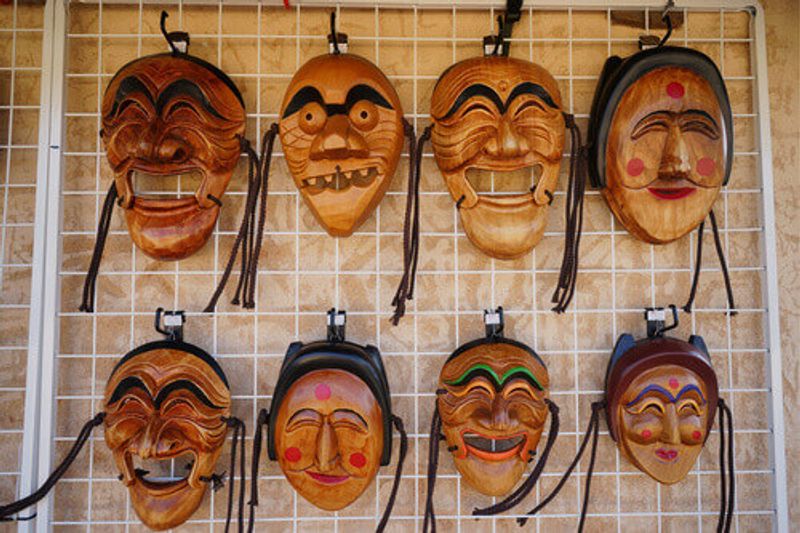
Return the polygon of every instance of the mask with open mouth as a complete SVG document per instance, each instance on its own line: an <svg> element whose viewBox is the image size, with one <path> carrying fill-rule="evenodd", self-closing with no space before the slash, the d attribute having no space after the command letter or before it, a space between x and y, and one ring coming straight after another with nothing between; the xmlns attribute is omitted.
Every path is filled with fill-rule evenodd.
<svg viewBox="0 0 800 533"><path fill-rule="evenodd" d="M177 260L192 255L204 245L212 231L220 211L221 201L240 156L246 116L241 94L229 77L208 62L176 50L171 53L156 54L132 61L120 69L106 88L102 104L102 137L114 178L119 205L124 209L129 232L136 245L149 256L161 260ZM201 174L201 183L193 196L179 199L149 198L135 195L132 176L136 172L165 177L193 172Z"/></svg>
<svg viewBox="0 0 800 533"><path fill-rule="evenodd" d="M280 137L288 167L305 202L319 223L331 236L346 237L353 233L373 212L388 188L398 163L403 144L404 129L402 108L396 90L377 66L360 56L343 53L332 53L313 58L303 65L293 77L286 92L280 113Z"/></svg>
<svg viewBox="0 0 800 533"><path fill-rule="evenodd" d="M107 383L105 395L105 440L112 452L123 482L129 491L133 507L142 522L151 529L160 530L176 527L186 521L199 506L211 479L227 433L227 420L230 416L231 396L225 373L211 356L196 346L176 341L157 341L140 347L127 354L115 367ZM151 473L141 468L152 464L159 471ZM179 460L188 457L189 465L178 464Z"/></svg>

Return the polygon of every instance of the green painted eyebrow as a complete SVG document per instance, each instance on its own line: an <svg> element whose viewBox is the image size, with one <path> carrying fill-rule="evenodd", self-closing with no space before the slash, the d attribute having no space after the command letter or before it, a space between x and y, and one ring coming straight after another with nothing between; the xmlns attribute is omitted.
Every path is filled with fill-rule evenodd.
<svg viewBox="0 0 800 533"><path fill-rule="evenodd" d="M506 371L501 378L489 365L482 363L478 363L467 369L461 376L454 380L445 380L444 384L455 386L461 385L470 380L477 375L488 375L494 380L496 389L501 388L506 382L517 374L521 374L525 377L539 390L543 391L544 389L540 383L530 370L522 366L514 367Z"/></svg>

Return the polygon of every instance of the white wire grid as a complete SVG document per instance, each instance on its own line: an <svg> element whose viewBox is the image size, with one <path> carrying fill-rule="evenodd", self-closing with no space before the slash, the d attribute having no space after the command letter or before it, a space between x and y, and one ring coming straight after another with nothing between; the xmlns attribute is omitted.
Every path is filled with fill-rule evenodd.
<svg viewBox="0 0 800 533"><path fill-rule="evenodd" d="M265 249L260 266L257 311L250 312L224 305L211 317L197 313L212 291L232 241L242 202L241 175L226 194L227 211L199 260L170 264L149 261L131 245L117 212L98 283L98 311L90 316L75 312L102 200L110 180L98 134L101 93L115 70L127 60L164 48L156 25L161 5L71 4L67 16L63 165L59 324L53 453L59 458L84 421L101 408L104 383L112 364L126 351L154 337L152 312L157 305L190 310L186 337L218 357L231 378L237 413L252 427L258 408L267 407L284 349L293 339L312 340L324 335L323 314L330 305L348 309L350 339L380 347L389 371L395 411L404 418L412 442L392 523L400 529L420 529L424 504L425 452L436 376L443 360L456 346L481 334L481 308L505 306L508 334L531 344L551 367L552 397L563 409L558 449L534 495L508 516L477 521L469 514L474 506L488 503L462 484L445 453L441 458L436 502L440 528L458 530L516 529L513 512L523 513L553 486L573 454L588 419L588 404L602 394L602 379L613 342L622 331L643 335L642 306L681 302L687 295L694 258L695 235L667 248L638 244L618 225L595 190L589 193L578 293L566 315L556 316L548 310L563 241L563 175L545 238L529 257L509 264L476 254L458 225L458 215L427 151L424 167L422 247L417 296L398 329L389 325L389 301L401 272L400 237L407 161L401 161L395 182L373 218L350 239L332 239L315 225L288 177L279 144L273 161ZM759 107L751 13L730 9L683 9L686 20L671 42L699 48L717 60L732 93L737 141L733 177L717 206L740 311L735 319L725 315L721 277L710 247L704 250L705 264L695 313L682 316L681 335L704 334L736 422L737 532L774 528L773 472L766 322L764 227L761 206ZM326 50L327 12L337 8L340 30L350 35L351 51L370 56L398 86L406 115L419 132L427 125L427 99L442 66L480 52L481 37L494 31L494 9L353 6L345 2L324 8L171 3L169 25L192 33L192 51L221 66L243 90L249 111L248 136L255 141L277 117L279 100L292 73L307 59ZM602 530L713 529L719 507L715 433L688 479L674 487L661 487L627 464L603 430L588 525ZM560 82L566 107L575 112L584 133L590 100L603 59L612 53L631 54L639 32L612 23L610 7L585 7L550 10L527 8L513 35L512 53L545 64ZM51 513L39 511L53 527L104 531L140 528L98 430L80 460L56 490ZM355 530L374 527L387 498L393 471L384 467L375 485L352 507L336 514L317 511L294 494L274 464L261 462L259 527L271 530ZM584 464L565 491L531 524L537 531L573 530L578 520ZM188 524L209 531L223 523L225 495L214 493ZM507 191L507 182L490 175L480 184L490 191ZM180 179L158 190L191 191L192 184Z"/></svg>

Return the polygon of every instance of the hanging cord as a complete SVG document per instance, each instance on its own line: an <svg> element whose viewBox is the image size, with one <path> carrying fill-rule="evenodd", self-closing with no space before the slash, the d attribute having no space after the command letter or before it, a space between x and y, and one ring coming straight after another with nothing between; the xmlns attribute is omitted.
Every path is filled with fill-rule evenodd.
<svg viewBox="0 0 800 533"><path fill-rule="evenodd" d="M606 405L602 400L591 404L592 414L584 436L573 460L556 486L535 508L528 512L526 517L517 518L517 521L521 527L527 522L528 518L535 515L555 498L564 486L581 459L589 441L590 437L593 437L592 448L592 457L595 456L599 431L599 415ZM594 460L592 459L588 470L586 483L584 491L581 524L583 524L583 518L586 512L589 495L590 479L593 472Z"/></svg>
<svg viewBox="0 0 800 533"><path fill-rule="evenodd" d="M558 406L547 398L546 402L551 414L551 421L547 441L542 454L531 473L522 485L504 500L486 508L481 509L475 508L472 514L476 516L482 516L499 514L512 508L521 502L531 491L540 477L548 459L559 432L560 423Z"/></svg>
<svg viewBox="0 0 800 533"><path fill-rule="evenodd" d="M247 308L247 295L249 291L250 273L250 264L253 258L255 234L256 214L259 195L262 186L260 161L256 157L255 164L255 172L249 171L248 180L248 189L246 199L246 207L242 222L245 228L241 246L242 256L239 280L232 303L237 306L241 303L243 307ZM248 143L248 153L253 149ZM243 304L240 297L245 297Z"/></svg>
<svg viewBox="0 0 800 533"><path fill-rule="evenodd" d="M416 272L418 263L419 241L419 192L421 176L421 167L424 144L430 139L432 126L426 128L418 140L415 139L413 127L409 123L404 121L405 134L409 143L409 170L407 200L405 214L403 240L403 252L404 272L391 304L396 309L391 319L393 325L397 325L405 314L406 308L406 301L413 299Z"/></svg>
<svg viewBox="0 0 800 533"><path fill-rule="evenodd" d="M91 261L84 282L82 303L79 308L80 311L89 313L94 311L94 305L95 289L99 268L107 238L113 212L113 208L118 195L115 183L112 183L107 193L101 212L98 224L94 249Z"/></svg>
<svg viewBox="0 0 800 533"><path fill-rule="evenodd" d="M715 245L726 289L728 304L728 312L732 317L737 314L730 277L720 237L716 218L713 209L709 213ZM687 302L682 308L687 314L691 312L696 293L701 269L702 259L702 242L705 223L705 219L698 227L697 245L695 267L692 284L689 297Z"/></svg>
<svg viewBox="0 0 800 533"><path fill-rule="evenodd" d="M254 529L255 519L254 515L255 509L258 505L258 486L259 464L261 453L263 437L263 428L268 424L269 414L265 408L259 411L254 434L253 451L253 456L251 464L251 496L248 505L250 509L248 524L248 533L252 533Z"/></svg>
<svg viewBox="0 0 800 533"><path fill-rule="evenodd" d="M233 428L232 442L231 447L230 473L227 510L225 526L225 532L228 533L230 526L232 515L234 496L234 477L236 468L237 446L240 450L239 472L240 478L239 500L238 515L238 527L239 533L244 533L244 518L243 514L245 489L246 484L245 475L246 471L245 440L246 427L243 421L235 417L226 418L222 417L227 426Z"/></svg>
<svg viewBox="0 0 800 533"><path fill-rule="evenodd" d="M437 406L434 410L432 417L430 434L428 464L427 477L427 490L425 512L422 533L436 533L435 515L433 501L433 497L438 466L439 450L439 443L442 438L441 433L441 419Z"/></svg>
<svg viewBox="0 0 800 533"><path fill-rule="evenodd" d="M720 439L719 456L720 465L721 497L720 512L717 529L718 533L729 533L732 525L735 501L735 476L733 442L733 431L732 412L721 397L718 401ZM727 432L727 447L726 444L726 430ZM727 463L727 477L726 474L726 461Z"/></svg>
<svg viewBox="0 0 800 533"><path fill-rule="evenodd" d="M105 417L105 413L100 413L85 424L79 433L67 455L50 475L40 488L30 495L26 497L6 505L0 506L0 519L6 520L11 516L30 506L35 504L44 498L57 482L66 472L74 461L89 438L93 429L103 423Z"/></svg>
<svg viewBox="0 0 800 533"><path fill-rule="evenodd" d="M662 14L661 19L667 26L667 31L660 41L657 47L662 47L672 35L673 29L671 18L669 15L670 10L674 7L674 0L669 0Z"/></svg>
<svg viewBox="0 0 800 533"><path fill-rule="evenodd" d="M333 49L333 54L338 55L341 53L339 47L336 29L336 12L335 10L330 13L330 24L331 38Z"/></svg>
<svg viewBox="0 0 800 533"><path fill-rule="evenodd" d="M565 207L565 218L566 222L564 252L557 286L551 299L552 303L557 304L551 309L557 313L563 313L568 306L574 294L577 279L579 250L583 221L583 208L586 179L585 165L586 161L586 151L582 143L580 130L575 122L573 115L564 113L565 125L570 131L571 137L571 144L569 177Z"/></svg>
<svg viewBox="0 0 800 533"><path fill-rule="evenodd" d="M392 488L385 510L376 530L377 533L382 533L385 529L392 511L396 498L398 492L401 479L404 462L407 454L408 448L407 436L402 419L398 416L392 415L392 422L394 426L400 434L400 450Z"/></svg>
<svg viewBox="0 0 800 533"><path fill-rule="evenodd" d="M260 185L260 169L258 156L246 139L240 137L241 148L248 156L248 187L245 204L245 209L237 236L232 247L224 272L204 312L213 312L222 293L230 277L240 246L242 247L242 263L241 274L235 297L232 303L239 305L239 297L249 258L247 253L248 245L246 240L249 230L251 215L256 209L256 202Z"/></svg>

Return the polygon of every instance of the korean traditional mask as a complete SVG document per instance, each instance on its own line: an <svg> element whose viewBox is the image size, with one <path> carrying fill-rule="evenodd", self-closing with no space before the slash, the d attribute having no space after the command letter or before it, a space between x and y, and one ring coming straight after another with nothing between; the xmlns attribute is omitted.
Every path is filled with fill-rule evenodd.
<svg viewBox="0 0 800 533"><path fill-rule="evenodd" d="M159 260L178 260L191 255L203 246L211 234L219 214L222 198L241 154L246 114L241 94L229 77L211 64L176 49L171 53L156 54L135 60L122 67L112 79L105 91L102 104L102 137L114 178L119 205L124 209L129 232L136 245L147 255ZM202 178L194 196L178 199L151 198L136 195L133 183L134 172L167 177L196 171Z"/></svg>
<svg viewBox="0 0 800 533"><path fill-rule="evenodd" d="M230 416L231 396L227 380L221 368L211 356L196 346L174 341L158 341L139 347L125 356L115 367L107 383L105 395L105 440L112 452L123 482L128 488L134 510L145 525L154 530L173 528L185 522L200 505L222 449L228 426L226 420ZM184 465L175 460L178 479L169 479L171 461L188 455L192 458L187 470L183 470ZM159 469L152 474L141 468L145 460L150 470Z"/></svg>
<svg viewBox="0 0 800 533"><path fill-rule="evenodd" d="M531 348L519 342L501 337L502 328L491 330L487 325L487 337L464 344L449 356L440 373L435 412L432 420L430 462L428 476L428 507L432 510L433 484L435 480L435 463L438 459L438 435L442 434L456 466L465 483L475 490L487 496L507 497L504 501L485 509L476 510L474 514L485 515L496 514L510 508L524 498L533 487L545 465L558 431L558 409L549 399L549 376L546 366ZM533 460L549 414L553 414L547 444L533 471L523 484L513 490Z"/></svg>
<svg viewBox="0 0 800 533"><path fill-rule="evenodd" d="M289 346L274 392L268 419L268 457L277 461L288 481L302 497L319 508L330 511L343 509L355 501L374 480L380 467L390 464L392 444L392 425L397 428L401 436L401 447L393 494L396 493L406 449L405 433L399 418L392 415L388 383L379 351L374 346L364 346L345 341L343 325L330 325L328 339L307 344L296 342ZM392 496L385 512L383 523L388 519L394 500ZM344 316L330 313L331 319ZM260 443L261 436L257 433L256 440ZM254 461L259 459L254 452Z"/></svg>
<svg viewBox="0 0 800 533"><path fill-rule="evenodd" d="M403 111L395 89L380 69L363 57L345 53L330 53L313 58L303 65L293 77L285 94L280 113L280 137L289 170L305 202L321 226L332 236L345 237L353 233L372 213L388 189L398 163L404 140Z"/></svg>
<svg viewBox="0 0 800 533"><path fill-rule="evenodd" d="M624 59L615 56L607 59L593 101L589 133L589 164L591 181L602 193L619 222L632 234L643 241L656 244L668 243L688 233L705 219L730 175L733 156L733 124L730 104L723 78L711 59L698 51L678 47L664 46L643 51Z"/></svg>
<svg viewBox="0 0 800 533"><path fill-rule="evenodd" d="M548 207L557 184L565 137L565 119L558 85L552 75L539 65L519 59L500 56L469 58L448 68L437 81L431 100L431 116L433 123L431 141L436 161L453 199L457 204L464 229L471 242L485 254L500 259L513 259L528 253L541 239L546 224ZM489 195L478 193L468 179L467 172L472 169L503 173L539 166L541 174L534 189L522 194Z"/></svg>

